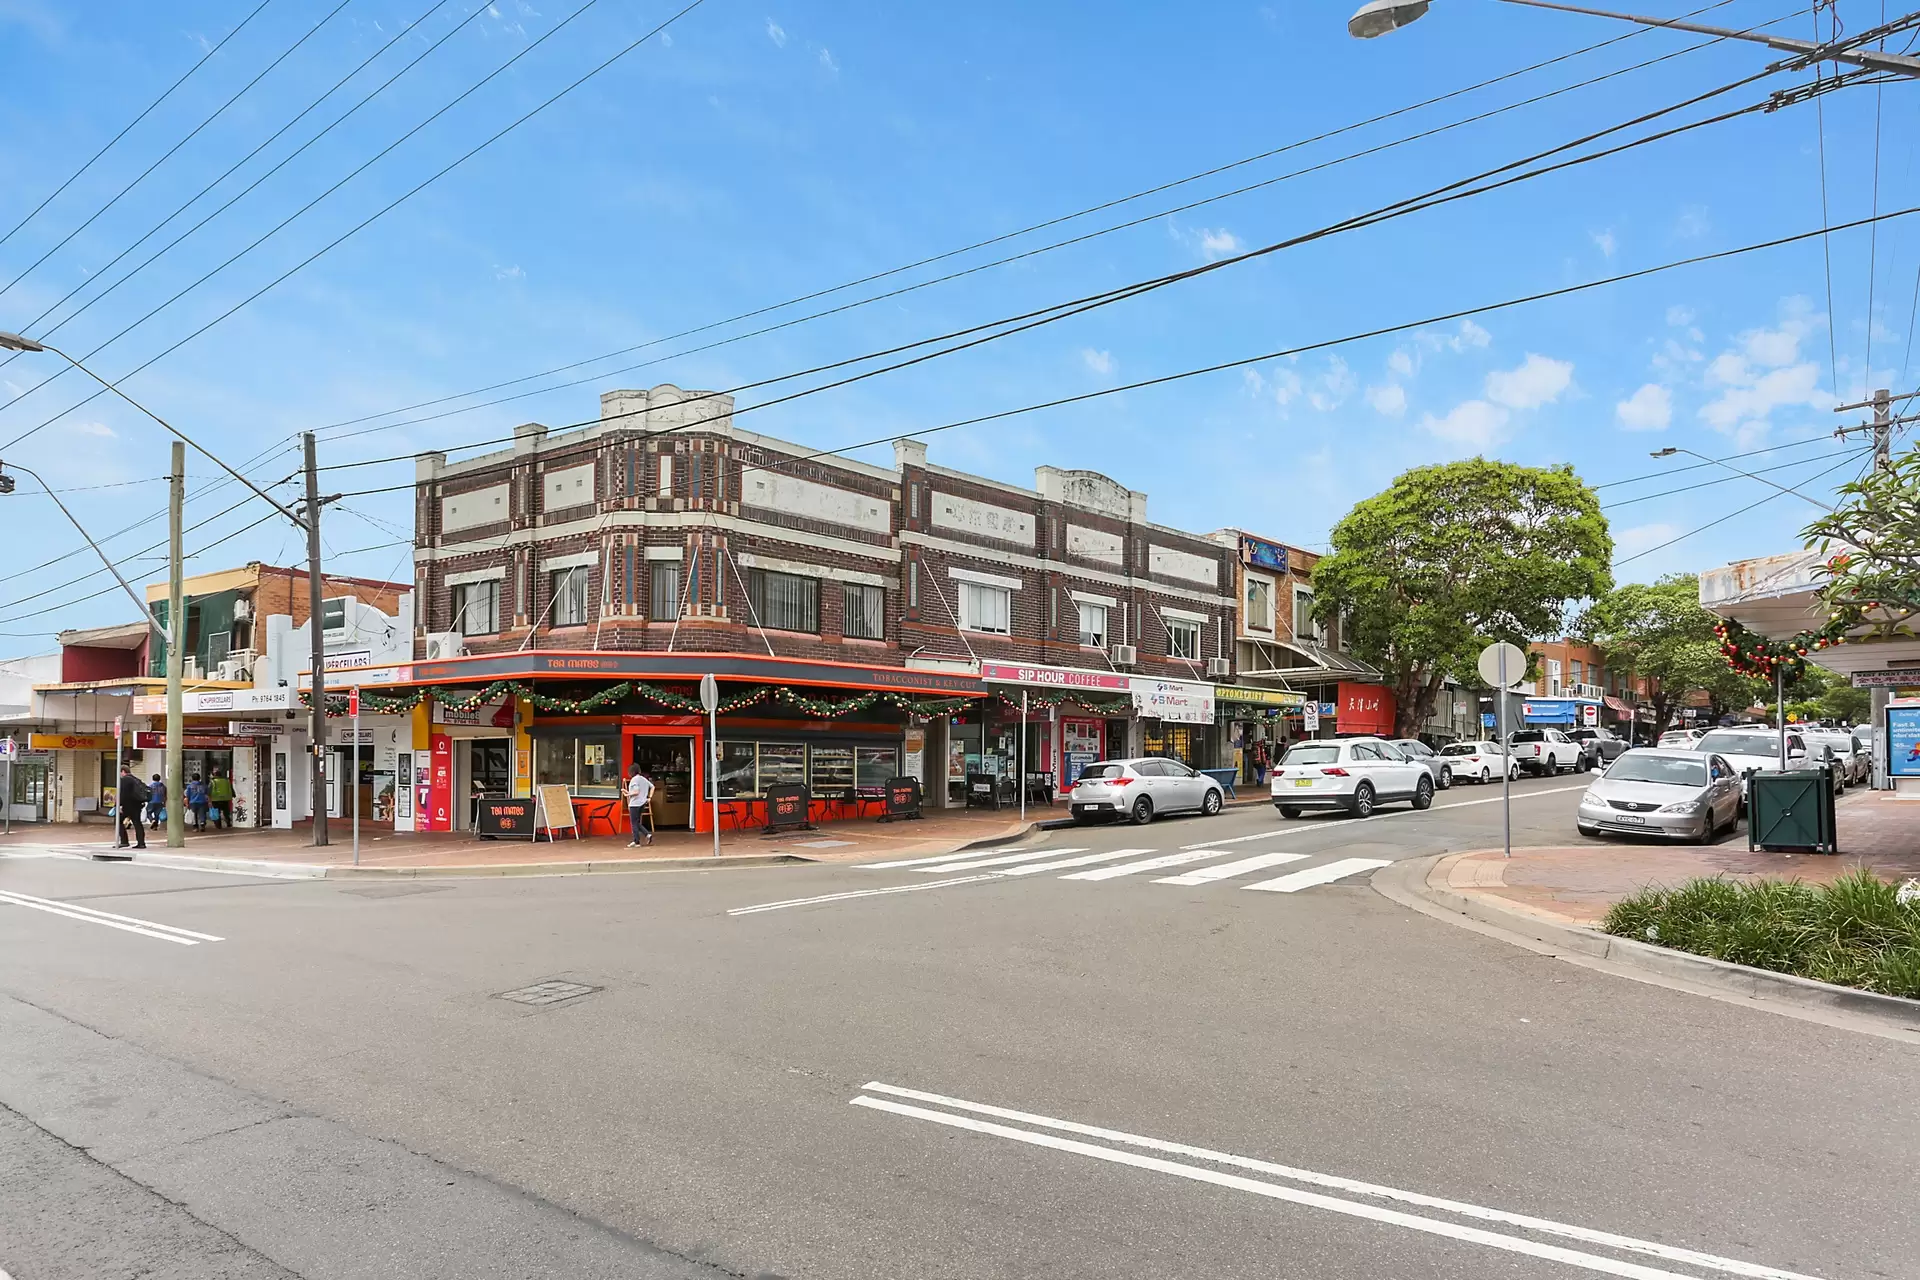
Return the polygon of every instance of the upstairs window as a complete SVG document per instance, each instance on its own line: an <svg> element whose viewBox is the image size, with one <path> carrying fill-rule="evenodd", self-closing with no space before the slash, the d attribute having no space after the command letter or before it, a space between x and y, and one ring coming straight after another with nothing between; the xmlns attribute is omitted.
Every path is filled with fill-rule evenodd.
<svg viewBox="0 0 1920 1280"><path fill-rule="evenodd" d="M670 621L678 617L680 602L680 564L676 561L653 561L649 567L649 589L648 618L657 621Z"/></svg>
<svg viewBox="0 0 1920 1280"><path fill-rule="evenodd" d="M590 572L588 566L582 565L554 571L550 574L552 601L549 615L551 627L583 626L588 620L588 592Z"/></svg>
<svg viewBox="0 0 1920 1280"><path fill-rule="evenodd" d="M500 629L500 580L490 580L455 586L452 592L453 624L451 629L467 636L496 635Z"/></svg>
<svg viewBox="0 0 1920 1280"><path fill-rule="evenodd" d="M849 638L880 640L885 639L885 593L883 587L847 584L844 588L843 634Z"/></svg>
<svg viewBox="0 0 1920 1280"><path fill-rule="evenodd" d="M1247 629L1269 632L1273 631L1273 587L1270 581L1248 577L1246 583L1245 621Z"/></svg>
<svg viewBox="0 0 1920 1280"><path fill-rule="evenodd" d="M1107 643L1107 608L1103 605L1078 601L1079 643L1085 647L1104 648Z"/></svg>
<svg viewBox="0 0 1920 1280"><path fill-rule="evenodd" d="M760 626L767 629L817 633L819 629L818 580L797 575L750 568L747 574L747 588L754 613Z"/></svg>
<svg viewBox="0 0 1920 1280"><path fill-rule="evenodd" d="M1175 659L1197 660L1200 652L1201 636L1201 624L1196 621L1180 619L1167 619L1168 655Z"/></svg>
<svg viewBox="0 0 1920 1280"><path fill-rule="evenodd" d="M963 629L1000 635L1010 634L1010 589L965 581L958 583L960 604L960 624Z"/></svg>

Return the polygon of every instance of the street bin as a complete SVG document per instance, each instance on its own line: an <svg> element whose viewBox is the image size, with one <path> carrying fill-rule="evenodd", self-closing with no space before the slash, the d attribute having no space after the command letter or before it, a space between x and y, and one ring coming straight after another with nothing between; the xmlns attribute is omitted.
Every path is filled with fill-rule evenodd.
<svg viewBox="0 0 1920 1280"><path fill-rule="evenodd" d="M1809 769L1749 774L1748 815L1749 850L1796 851L1838 854L1834 783L1830 765Z"/></svg>

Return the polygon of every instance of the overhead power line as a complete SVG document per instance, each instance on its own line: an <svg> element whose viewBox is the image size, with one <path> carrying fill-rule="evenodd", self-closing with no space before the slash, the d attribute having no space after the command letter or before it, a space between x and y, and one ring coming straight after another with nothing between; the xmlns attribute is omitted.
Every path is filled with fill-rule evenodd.
<svg viewBox="0 0 1920 1280"><path fill-rule="evenodd" d="M4 295L116 204L296 51L352 1L341 0L334 8L248 82L86 219L51 247L10 282L0 288L0 297Z"/></svg>
<svg viewBox="0 0 1920 1280"><path fill-rule="evenodd" d="M94 282L105 277L120 261L209 193L331 97L399 41L410 34L452 0L436 0L430 8L401 28L387 41L284 124L119 253L18 330L24 334ZM488 8L484 2L444 36L324 128L205 217L71 312L39 337L49 337L94 306L272 176L337 127ZM10 363L17 353L1 363Z"/></svg>
<svg viewBox="0 0 1920 1280"><path fill-rule="evenodd" d="M262 1L236 26L211 47L185 72L37 205L0 238L0 246L8 241L98 161L129 132L155 110L197 71L217 54L255 18L272 0Z"/></svg>
<svg viewBox="0 0 1920 1280"><path fill-rule="evenodd" d="M619 357L765 315L934 264L1057 226L1237 169L1439 104L1599 50L1646 34L1652 28L1637 28L1626 33L1549 58L1401 107L1197 172L1104 201L1070 213L1054 216L1018 229L985 238L890 268L796 296L780 302L764 305L724 319L709 322L659 337L545 370L371 414L339 421L314 428L323 432L446 403L450 401L503 389L536 379L563 373L605 360ZM834 308L779 325L763 328L727 341L735 341L757 336L809 320L836 313L846 308ZM1667 57L1674 57L1719 41L1711 40L1623 69L1629 71L1648 66ZM1713 3L1683 16L1692 17L1729 3L1734 0L1717 0ZM663 358L674 359L725 344L715 343ZM594 378L612 376L659 361L649 361L644 364L598 374ZM865 302L879 301L909 291L904 289L869 297ZM957 278L962 272L912 286L916 288ZM986 264L976 270L1011 262L1024 254ZM1245 187L1209 199L1218 200L1255 188ZM1566 92L1598 81L1589 80L1554 92ZM1059 242L1048 248L1077 243L1088 236ZM1199 201L1182 207L1180 212L1209 201ZM1136 224L1129 222L1108 230L1115 230ZM1784 19L1774 19L1759 26L1771 25ZM1530 104L1541 99L1527 99ZM1416 133L1413 138L1428 136ZM555 390L561 387L550 387L543 390ZM1363 155L1371 152L1359 152L1354 155ZM1540 98L1555 96L1549 93Z"/></svg>
<svg viewBox="0 0 1920 1280"><path fill-rule="evenodd" d="M1614 561L1612 567L1616 569L1624 565L1679 543L1784 496L1782 492L1774 492L1756 501L1642 551ZM1803 482L1809 484L1846 466L1858 456L1857 452L1849 452L1846 457Z"/></svg>
<svg viewBox="0 0 1920 1280"><path fill-rule="evenodd" d="M1820 435L1726 456L1721 458L1658 470L1591 486L1596 492L1603 489L1655 479L1666 479L1686 472L1742 459L1806 446L1810 444L1827 442L1832 437L1824 431Z"/></svg>
<svg viewBox="0 0 1920 1280"><path fill-rule="evenodd" d="M234 305L172 344L122 377L122 381L135 375L227 319L428 186L543 111L665 30L680 18L698 8L706 0L691 1L655 27L443 167ZM97 392L13 438L0 448L10 448L102 393ZM109 344L136 326L130 326L101 345ZM27 395L45 383L29 389Z"/></svg>
<svg viewBox="0 0 1920 1280"><path fill-rule="evenodd" d="M1682 486L1617 500L1602 504L1602 510L1614 510L1625 506L1691 492L1757 476L1764 476L1780 471L1796 468L1842 456L1850 459L1858 456L1860 449L1854 448L1799 459L1746 473L1734 473ZM1590 486L1597 490L1600 486Z"/></svg>

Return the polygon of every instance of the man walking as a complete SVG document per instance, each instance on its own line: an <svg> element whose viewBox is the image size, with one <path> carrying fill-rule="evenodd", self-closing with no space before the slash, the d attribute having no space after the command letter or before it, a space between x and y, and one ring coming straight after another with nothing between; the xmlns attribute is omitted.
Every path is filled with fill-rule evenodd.
<svg viewBox="0 0 1920 1280"><path fill-rule="evenodd" d="M142 819L142 808L148 800L148 788L137 778L129 764L123 765L118 785L117 804L117 848L129 848L128 829L130 825L134 838L134 848L146 849L145 829Z"/></svg>
<svg viewBox="0 0 1920 1280"><path fill-rule="evenodd" d="M160 774L154 774L148 787L147 816L147 827L156 828L164 822L167 797L166 783Z"/></svg>
<svg viewBox="0 0 1920 1280"><path fill-rule="evenodd" d="M231 781L224 770L215 769L208 787L209 799L213 808L215 828L232 830L232 817L231 813L234 794Z"/></svg>
<svg viewBox="0 0 1920 1280"><path fill-rule="evenodd" d="M651 825L650 800L654 790L654 783L637 764L627 786L627 801L630 818L631 839L628 847L640 847L643 830L645 835L645 844L650 846L654 840Z"/></svg>

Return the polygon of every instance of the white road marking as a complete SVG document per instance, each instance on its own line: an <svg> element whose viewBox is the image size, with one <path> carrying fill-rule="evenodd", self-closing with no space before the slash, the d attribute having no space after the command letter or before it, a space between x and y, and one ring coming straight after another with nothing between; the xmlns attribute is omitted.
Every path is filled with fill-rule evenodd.
<svg viewBox="0 0 1920 1280"><path fill-rule="evenodd" d="M1084 851L1084 847L1068 847L1047 849L953 863L941 867L926 869L936 873L1009 865L1056 857L1063 854L1072 854Z"/></svg>
<svg viewBox="0 0 1920 1280"><path fill-rule="evenodd" d="M1389 865L1389 860L1361 858L1346 858L1286 875L1275 879L1243 886L1249 890L1291 893L1331 882L1359 872Z"/></svg>
<svg viewBox="0 0 1920 1280"><path fill-rule="evenodd" d="M809 905L891 894L926 890L995 879L993 875L976 875L938 881L891 886L883 888L850 891L755 905L731 909L727 913L730 917Z"/></svg>
<svg viewBox="0 0 1920 1280"><path fill-rule="evenodd" d="M1104 880L1132 874L1175 866L1217 856L1218 850L1201 849L1177 852L1123 865L1070 874L1058 878L1072 880Z"/></svg>
<svg viewBox="0 0 1920 1280"><path fill-rule="evenodd" d="M1203 842L1181 847L1185 849L1193 849L1236 844L1256 840L1271 838L1289 833L1290 828L1277 827L1273 829L1253 834Z"/></svg>
<svg viewBox="0 0 1920 1280"><path fill-rule="evenodd" d="M1043 863L1008 868L995 873L1004 876L1024 875L1086 865L1154 852L1152 848L1127 848L1105 852L1095 853ZM1055 852L1071 852L1064 850Z"/></svg>
<svg viewBox="0 0 1920 1280"><path fill-rule="evenodd" d="M1232 862L1201 868L1178 875L1156 879L1154 883L1182 885L1199 885L1253 872L1273 866L1304 860L1310 855L1286 852L1270 852Z"/></svg>
<svg viewBox="0 0 1920 1280"><path fill-rule="evenodd" d="M72 904L38 898L12 891L0 891L0 901L49 913L184 945L224 941L221 937L137 918L118 915Z"/></svg>
<svg viewBox="0 0 1920 1280"><path fill-rule="evenodd" d="M867 1091L912 1099L1155 1151L1241 1168L1294 1181L1430 1208L1482 1221L1493 1222L1760 1280L1817 1280L1804 1274L1608 1232L1432 1196L1212 1150L891 1085L875 1081L862 1086ZM883 1101L855 1099L854 1105L888 1107ZM913 1109L902 1114L942 1115ZM1662 1278L1673 1273L1654 1272Z"/></svg>
<svg viewBox="0 0 1920 1280"><path fill-rule="evenodd" d="M902 867L921 866L954 862L979 856L982 850L972 850L927 857L891 861L869 864L858 864L856 869L889 869Z"/></svg>

